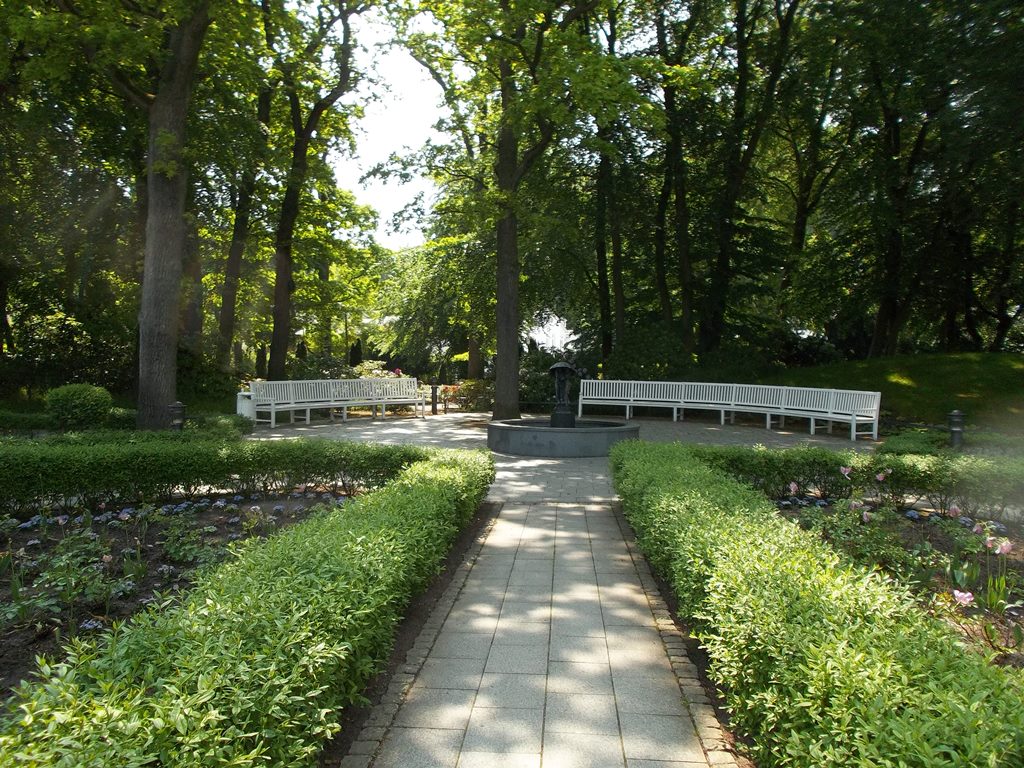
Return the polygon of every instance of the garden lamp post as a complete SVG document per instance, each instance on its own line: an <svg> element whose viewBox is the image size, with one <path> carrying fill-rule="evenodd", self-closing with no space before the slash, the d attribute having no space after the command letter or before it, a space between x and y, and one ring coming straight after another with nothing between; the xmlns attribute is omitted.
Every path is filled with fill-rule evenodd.
<svg viewBox="0 0 1024 768"><path fill-rule="evenodd" d="M964 431L964 414L959 410L954 410L948 414L948 421L950 436L950 445L953 450L961 450L963 445Z"/></svg>
<svg viewBox="0 0 1024 768"><path fill-rule="evenodd" d="M180 400L168 406L170 417L171 429L182 432L185 421L186 406Z"/></svg>
<svg viewBox="0 0 1024 768"><path fill-rule="evenodd" d="M438 415L438 381L436 377L432 377L430 381L431 393L431 411L432 415Z"/></svg>

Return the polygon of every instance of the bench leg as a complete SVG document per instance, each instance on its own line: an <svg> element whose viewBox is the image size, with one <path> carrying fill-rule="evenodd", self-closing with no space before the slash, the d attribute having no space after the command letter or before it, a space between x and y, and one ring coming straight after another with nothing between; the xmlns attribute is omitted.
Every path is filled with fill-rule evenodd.
<svg viewBox="0 0 1024 768"><path fill-rule="evenodd" d="M306 425L310 425L311 411L312 409L308 408L307 408L305 412Z"/></svg>
<svg viewBox="0 0 1024 768"><path fill-rule="evenodd" d="M276 428L276 413L275 409L271 406L270 413L270 426L272 429Z"/></svg>
<svg viewBox="0 0 1024 768"><path fill-rule="evenodd" d="M786 416L782 414L779 418L779 424L780 428L785 428L786 420Z"/></svg>
<svg viewBox="0 0 1024 768"><path fill-rule="evenodd" d="M814 417L810 417L810 435L814 436L815 432L815 429L816 421Z"/></svg>
<svg viewBox="0 0 1024 768"><path fill-rule="evenodd" d="M856 419L851 419L851 441L856 441L857 437L856 427L857 423Z"/></svg>
<svg viewBox="0 0 1024 768"><path fill-rule="evenodd" d="M724 426L725 422L725 411L721 409L720 414L720 425Z"/></svg>
<svg viewBox="0 0 1024 768"><path fill-rule="evenodd" d="M771 414L766 414L766 429L770 430L772 425L771 424Z"/></svg>

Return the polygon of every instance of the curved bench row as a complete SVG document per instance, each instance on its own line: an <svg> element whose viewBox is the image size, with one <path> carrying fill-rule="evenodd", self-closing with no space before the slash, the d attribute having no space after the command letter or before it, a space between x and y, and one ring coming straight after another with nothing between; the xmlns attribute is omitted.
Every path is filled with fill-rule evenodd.
<svg viewBox="0 0 1024 768"><path fill-rule="evenodd" d="M810 434L815 434L817 422L827 422L830 434L833 422L850 423L850 439L855 441L859 436L869 436L877 441L881 392L726 383L611 380L586 379L581 381L578 414L582 416L584 404L624 406L628 420L635 406L672 408L674 422L682 417L686 409L717 410L724 425L727 412L732 423L736 412L763 413L766 417L766 428L771 429L773 418L777 417L783 427L786 417L805 418L810 421Z"/></svg>
<svg viewBox="0 0 1024 768"><path fill-rule="evenodd" d="M372 407L375 417L378 405L384 418L387 405L419 405L421 418L425 416L425 396L418 393L418 382L414 377L392 378L280 381L252 381L248 392L238 392L236 411L258 423L264 422L275 428L277 413L288 413L293 423L295 411L304 412L306 423L310 423L310 411L320 409L342 409L343 420L347 420L347 408L352 407Z"/></svg>

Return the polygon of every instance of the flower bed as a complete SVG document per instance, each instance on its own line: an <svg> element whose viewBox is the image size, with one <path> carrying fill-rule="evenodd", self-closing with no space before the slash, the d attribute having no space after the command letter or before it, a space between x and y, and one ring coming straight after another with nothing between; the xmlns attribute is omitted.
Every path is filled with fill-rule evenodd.
<svg viewBox="0 0 1024 768"><path fill-rule="evenodd" d="M631 442L613 448L612 465L616 485L641 547L655 568L674 586L682 613L692 618L710 657L712 677L722 686L735 728L750 737L756 758L764 765L823 766L877 766L1016 765L1024 761L1024 680L1018 671L994 667L978 654L967 653L952 630L921 612L907 590L886 577L851 564L815 535L779 517L771 500L704 462L710 451ZM764 464L744 469L760 477L778 477L763 454Z"/></svg>
<svg viewBox="0 0 1024 768"><path fill-rule="evenodd" d="M360 700L362 688L386 656L404 605L434 574L462 524L471 516L493 478L493 464L484 452L437 451L404 470L391 484L350 504L294 526L265 541L241 547L230 561L203 574L186 598L167 601L105 633L101 641L72 641L66 662L40 664L41 681L18 690L0 736L0 764L73 765L238 765L262 762L275 765L312 765L323 741L337 731L338 708Z"/></svg>

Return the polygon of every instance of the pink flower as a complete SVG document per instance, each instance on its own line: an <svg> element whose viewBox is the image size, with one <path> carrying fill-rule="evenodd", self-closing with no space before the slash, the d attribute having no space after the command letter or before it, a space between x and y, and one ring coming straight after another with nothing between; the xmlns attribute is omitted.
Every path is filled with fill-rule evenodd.
<svg viewBox="0 0 1024 768"><path fill-rule="evenodd" d="M963 592L953 589L953 595L956 602L961 606L966 607L972 604L974 600L974 595L970 592Z"/></svg>
<svg viewBox="0 0 1024 768"><path fill-rule="evenodd" d="M1004 555L1009 553L1012 549L1012 544L1009 539L1003 539L995 549L995 553L998 555Z"/></svg>
<svg viewBox="0 0 1024 768"><path fill-rule="evenodd" d="M851 500L849 503L849 509L854 510L859 509L864 506L863 502L856 500Z"/></svg>
<svg viewBox="0 0 1024 768"><path fill-rule="evenodd" d="M996 541L994 537L988 535L984 543L987 549L992 549Z"/></svg>
<svg viewBox="0 0 1024 768"><path fill-rule="evenodd" d="M978 523L972 528L972 532L976 534L981 534L985 533L985 528L982 523Z"/></svg>
<svg viewBox="0 0 1024 768"><path fill-rule="evenodd" d="M948 516L955 518L960 517L961 513L960 508L955 504L951 504L947 512Z"/></svg>
<svg viewBox="0 0 1024 768"><path fill-rule="evenodd" d="M852 467L841 466L839 470L844 477L849 478L852 471Z"/></svg>
<svg viewBox="0 0 1024 768"><path fill-rule="evenodd" d="M886 477L886 475L883 471L883 473L878 473L875 477L876 481L881 482L885 481Z"/></svg>
<svg viewBox="0 0 1024 768"><path fill-rule="evenodd" d="M799 489L799 485L795 482L791 482L789 485L789 488L792 495L796 495Z"/></svg>

